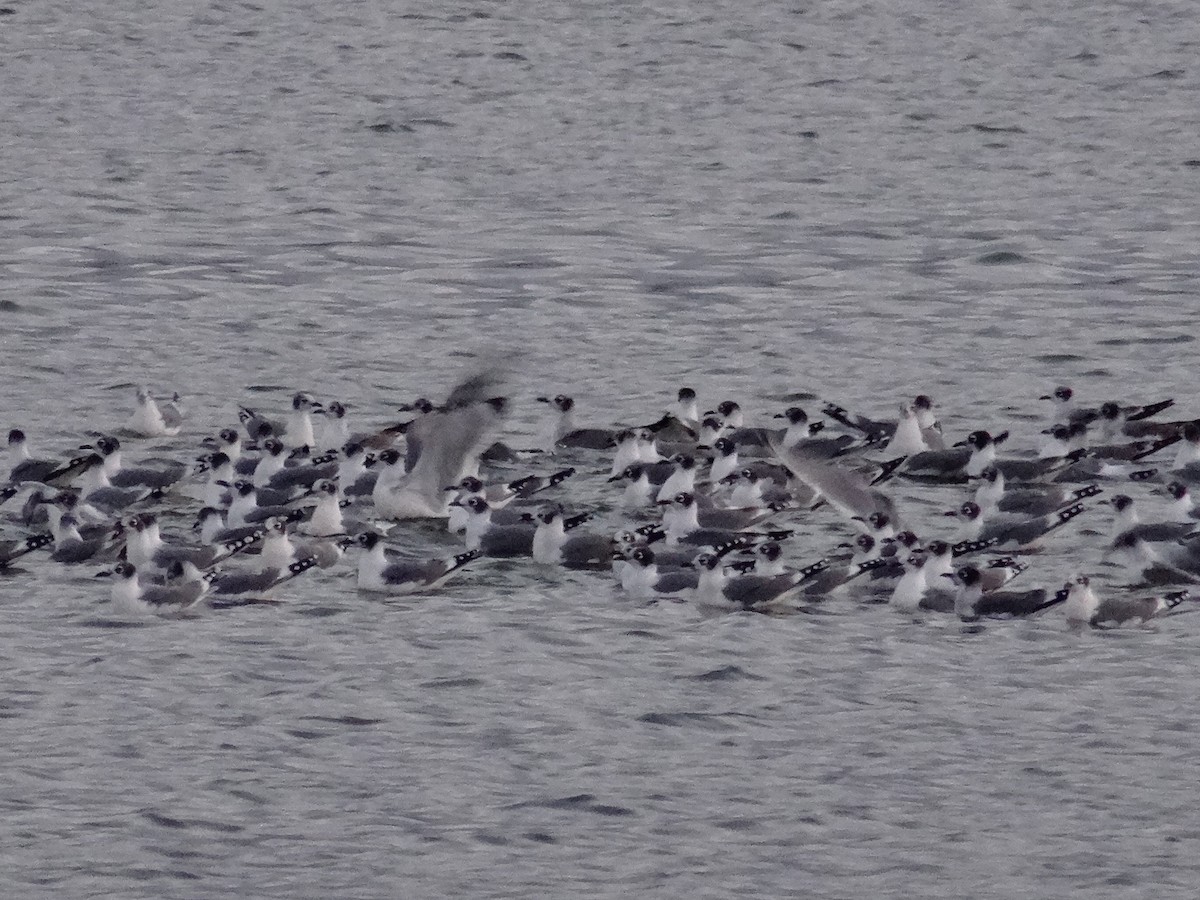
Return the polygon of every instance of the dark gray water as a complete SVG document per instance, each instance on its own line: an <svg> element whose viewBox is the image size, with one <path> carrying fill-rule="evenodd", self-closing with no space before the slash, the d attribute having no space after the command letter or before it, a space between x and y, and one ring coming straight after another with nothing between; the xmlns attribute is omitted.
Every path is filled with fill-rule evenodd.
<svg viewBox="0 0 1200 900"><path fill-rule="evenodd" d="M1199 21L1193 4L834 3L377 4L10 4L0 18L0 362L4 417L50 452L124 420L136 381L188 396L192 417L172 453L233 419L238 401L279 409L296 387L353 403L360 421L385 421L396 402L445 393L476 352L513 359L514 442L537 435L536 393L574 392L589 422L634 421L656 414L681 383L765 416L790 392L808 392L884 416L919 389L937 396L948 433L1002 424L1028 449L1042 420L1036 396L1065 382L1089 399L1176 397L1192 416L1200 169ZM105 583L47 564L0 583L4 789L0 790L0 883L11 896L663 896L1194 897L1200 874L1192 685L1200 616L1121 633L1068 635L1059 617L969 631L945 620L917 624L845 599L818 618L700 617L688 609L638 609L603 579L494 566L433 600L382 601L357 595L344 567L297 586L287 607L120 628L104 614ZM1061 539L1031 575L1042 584L1097 565L1096 553Z"/></svg>

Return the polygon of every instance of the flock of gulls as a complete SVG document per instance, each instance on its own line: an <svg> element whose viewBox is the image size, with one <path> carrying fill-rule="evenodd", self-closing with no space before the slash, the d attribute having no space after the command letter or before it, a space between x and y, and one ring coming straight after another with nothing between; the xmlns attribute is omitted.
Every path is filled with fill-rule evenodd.
<svg viewBox="0 0 1200 900"><path fill-rule="evenodd" d="M185 422L181 403L138 388L133 414L115 434L93 434L59 456L35 456L24 429L10 430L8 473L0 469L0 575L17 579L34 567L63 566L89 580L117 615L191 615L203 610L279 602L288 582L309 572L352 566L359 591L393 594L434 594L452 579L488 579L488 559L524 560L544 574L563 568L593 571L639 603L692 605L707 612L810 613L831 602L888 604L906 616L953 615L964 621L1058 614L1073 628L1141 624L1190 610L1188 588L1200 581L1200 515L1190 491L1200 480L1200 419L1173 418L1174 403L1082 405L1068 386L1041 397L1045 419L1041 446L1007 452L1008 431L973 430L959 438L944 434L934 402L924 394L900 405L895 419L875 420L813 397L822 419L795 405L752 422L733 399L704 410L694 390L682 388L661 418L621 427L582 427L569 396L541 397L550 429L543 447L517 450L502 441L510 408L502 374L486 370L464 379L440 405L424 399L402 406L376 426L353 431L347 405L298 392L282 414L239 406L238 422L188 447L178 437ZM1040 572L1038 552L1059 534L1078 546L1071 572ZM584 508L569 500L585 482L593 501ZM432 542L446 551L430 557L412 551ZM140 445L136 464L124 455Z"/></svg>

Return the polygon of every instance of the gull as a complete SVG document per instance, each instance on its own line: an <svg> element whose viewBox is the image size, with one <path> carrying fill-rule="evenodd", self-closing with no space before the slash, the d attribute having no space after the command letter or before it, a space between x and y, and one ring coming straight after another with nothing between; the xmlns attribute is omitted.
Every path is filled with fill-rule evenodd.
<svg viewBox="0 0 1200 900"><path fill-rule="evenodd" d="M125 429L136 435L144 437L161 437L177 435L181 429L183 417L178 404L179 400L178 394L174 395L173 399L160 405L146 386L139 386L136 391L136 406L135 410L125 425Z"/></svg>
<svg viewBox="0 0 1200 900"><path fill-rule="evenodd" d="M621 578L622 588L632 596L644 599L671 598L681 599L695 592L699 578L699 572L693 568L689 570L677 569L660 572L656 554L649 546L635 546L627 556L631 564L625 568Z"/></svg>
<svg viewBox="0 0 1200 900"><path fill-rule="evenodd" d="M536 526L531 520L507 525L493 523L491 506L482 496L474 495L460 502L468 510L468 517L464 531L465 542L468 549L480 549L485 556L503 558L531 556ZM563 527L568 531L591 519L591 513L585 513L564 520Z"/></svg>
<svg viewBox="0 0 1200 900"><path fill-rule="evenodd" d="M258 501L258 490L253 483L243 480L238 480L231 486L233 490L232 499L226 517L228 527L235 528L255 523L260 523L273 516L285 516L292 512L292 507L281 504L260 505Z"/></svg>
<svg viewBox="0 0 1200 900"><path fill-rule="evenodd" d="M529 500L537 494L559 485L576 474L577 470L572 466L544 475L532 474L505 482L486 485L478 476L466 476L457 483L446 488L447 492L456 492L458 501L473 495L483 496L488 502L494 513L514 503Z"/></svg>
<svg viewBox="0 0 1200 900"><path fill-rule="evenodd" d="M420 454L422 437L420 423L423 419L433 413L436 408L432 401L422 397L409 404L403 404L398 407L398 411L415 413L414 418L398 425L395 433L388 435L389 428L379 434L388 437L387 446L375 448L377 449L387 449L394 441L396 433L404 434L405 438L405 444L404 471L410 471Z"/></svg>
<svg viewBox="0 0 1200 900"><path fill-rule="evenodd" d="M920 394L915 397L912 403L912 407L916 415L925 442L929 449L934 450L946 449L941 426L934 411L935 405L933 401L928 395Z"/></svg>
<svg viewBox="0 0 1200 900"><path fill-rule="evenodd" d="M103 458L98 454L89 454L79 476L79 489L78 502L94 510L98 510L105 514L112 514L148 499L162 499L163 490L142 485L126 488L113 486L107 474Z"/></svg>
<svg viewBox="0 0 1200 900"><path fill-rule="evenodd" d="M597 450L609 449L615 445L615 432L611 429L593 427L583 428L577 426L574 419L575 399L562 393L552 398L544 396L536 397L538 402L549 404L558 411L550 441L551 447L558 447Z"/></svg>
<svg viewBox="0 0 1200 900"><path fill-rule="evenodd" d="M674 470L674 464L669 462L651 464L633 463L625 467L622 472L607 479L609 483L626 482L619 502L622 507L632 510L639 509L655 502L658 490Z"/></svg>
<svg viewBox="0 0 1200 900"><path fill-rule="evenodd" d="M211 586L211 593L227 598L237 598L239 604L253 602L250 598L261 598L273 591L277 587L320 565L315 557L306 557L290 564L284 569L266 568L259 570L245 570L218 574ZM228 601L213 600L213 606L228 605Z"/></svg>
<svg viewBox="0 0 1200 900"><path fill-rule="evenodd" d="M786 570L782 560L783 553L781 544L775 541L769 541L750 548L746 548L740 552L747 556L752 565L753 574L764 576L771 576L785 574Z"/></svg>
<svg viewBox="0 0 1200 900"><path fill-rule="evenodd" d="M502 525L492 523L492 508L482 496L474 495L460 502L469 514L465 527L465 542L468 550L479 550L484 556L504 558L531 556L535 526L526 523Z"/></svg>
<svg viewBox="0 0 1200 900"><path fill-rule="evenodd" d="M22 524L29 526L35 526L45 524L49 514L48 509L50 504L57 499L57 495L50 494L39 487L29 492L23 501L21 511L16 515L16 519ZM18 493L20 489L17 485L6 486L6 491L11 490L10 499ZM78 496L69 492L64 492L71 496Z"/></svg>
<svg viewBox="0 0 1200 900"><path fill-rule="evenodd" d="M287 469L289 458L287 449L281 440L272 436L262 442L262 453L253 469L251 480L256 487L260 488L275 487L271 483L274 478Z"/></svg>
<svg viewBox="0 0 1200 900"><path fill-rule="evenodd" d="M677 453L669 461L672 466L671 472L661 485L655 497L656 502L666 500L682 492L694 492L697 472L695 459L691 454Z"/></svg>
<svg viewBox="0 0 1200 900"><path fill-rule="evenodd" d="M794 490L787 489L771 478L761 476L760 469L753 467L745 467L726 476L720 480L719 485L728 492L722 505L731 508L760 507L766 506L781 507L811 506L816 499L816 495L807 485L798 484Z"/></svg>
<svg viewBox="0 0 1200 900"><path fill-rule="evenodd" d="M985 518L982 509L973 501L966 501L958 510L948 511L944 515L958 517L966 521L962 538L966 541L989 541L997 545L1014 544L1020 547L1029 547L1050 532L1066 524L1084 511L1084 504L1076 503L1045 515L1029 517L1004 515Z"/></svg>
<svg viewBox="0 0 1200 900"><path fill-rule="evenodd" d="M697 395L695 390L685 386L678 390L675 408L672 415L680 422L694 435L695 430L698 426L700 421L699 409L697 403Z"/></svg>
<svg viewBox="0 0 1200 900"><path fill-rule="evenodd" d="M204 507L199 510L196 521L191 529L198 533L201 543L208 545L223 544L256 536L260 538L264 535L262 523L256 523L230 528L226 527L224 513L217 507ZM292 517L299 518L302 514L302 510L293 510Z"/></svg>
<svg viewBox="0 0 1200 900"><path fill-rule="evenodd" d="M62 515L69 514L75 517L85 537L91 537L109 530L112 526L112 515L110 511L99 509L81 498L82 494L63 491L44 501L43 509L45 514L45 520L53 530Z"/></svg>
<svg viewBox="0 0 1200 900"><path fill-rule="evenodd" d="M1123 566L1142 583L1149 585L1200 584L1200 547L1190 544L1180 544L1169 542L1150 544L1132 528L1118 535L1104 555Z"/></svg>
<svg viewBox="0 0 1200 900"><path fill-rule="evenodd" d="M338 477L340 467L339 463L340 451L335 450L309 457L306 461L289 464L269 476L264 485L281 495L287 495L299 489L308 490L320 479L330 479ZM257 482L260 490L265 486Z"/></svg>
<svg viewBox="0 0 1200 900"><path fill-rule="evenodd" d="M695 444L700 423L700 419L695 391L688 386L679 389L674 407L654 422L642 427L652 432L664 441L682 444L686 443Z"/></svg>
<svg viewBox="0 0 1200 900"><path fill-rule="evenodd" d="M927 569L929 557L923 553L918 552L907 555L903 561L903 573L894 586L888 602L894 608L905 613L914 613L921 609L930 609L925 603L925 596L928 589Z"/></svg>
<svg viewBox="0 0 1200 900"><path fill-rule="evenodd" d="M272 497L271 502L278 503L297 487L310 487L317 479L330 478L337 474L336 451L317 456L311 456L302 462L296 455L296 451L290 452L279 438L269 438L263 441L263 456L259 458L251 479L259 490L264 492L264 497Z"/></svg>
<svg viewBox="0 0 1200 900"><path fill-rule="evenodd" d="M860 433L868 443L876 443L886 440L894 440L897 431L905 424L903 420L907 410L911 411L915 426L920 435L919 440L911 433L901 437L892 452L903 454L905 446L919 446L926 451L937 451L945 449L940 425L934 412L934 402L927 394L919 394L912 402L901 407L901 421L896 423L851 414L838 404L826 403L822 410L824 414L853 432Z"/></svg>
<svg viewBox="0 0 1200 900"><path fill-rule="evenodd" d="M342 550L337 542L330 540L320 540L294 544L290 538L286 519L276 517L267 520L260 555L260 564L266 568L282 569L301 558L310 557L314 558L320 568L329 568L341 560Z"/></svg>
<svg viewBox="0 0 1200 900"><path fill-rule="evenodd" d="M46 458L37 458L32 455L25 432L20 429L14 428L9 431L7 439L11 467L6 480L14 483L31 482L51 483L47 480L54 476L59 484L66 484L74 473L62 473L63 461Z"/></svg>
<svg viewBox="0 0 1200 900"><path fill-rule="evenodd" d="M1186 423L1181 431L1181 442L1171 466L1172 472L1177 474L1180 478L1194 483L1200 479L1200 422L1193 422Z"/></svg>
<svg viewBox="0 0 1200 900"><path fill-rule="evenodd" d="M235 428L222 428L216 436L208 436L201 441L201 445L211 453L221 452L236 466L240 465L243 454L243 445L240 433ZM240 474L250 474L253 470L252 466L247 466L244 470L240 470ZM206 456L201 456L199 462L206 462Z"/></svg>
<svg viewBox="0 0 1200 900"><path fill-rule="evenodd" d="M1041 396L1039 399L1053 401L1058 419L1065 420L1068 424L1077 423L1089 424L1098 420L1104 420L1109 428L1118 427L1116 423L1136 422L1150 417L1174 405L1174 400L1170 399L1149 404L1122 407L1114 403L1092 408L1081 408L1076 403L1073 389L1068 386L1057 386L1051 394Z"/></svg>
<svg viewBox="0 0 1200 900"><path fill-rule="evenodd" d="M1168 505L1167 512L1169 520L1179 522L1190 523L1194 526L1200 526L1197 521L1200 517L1200 511L1197 507L1188 485L1179 481L1172 481L1166 485L1165 490L1172 497L1172 502Z"/></svg>
<svg viewBox="0 0 1200 900"><path fill-rule="evenodd" d="M884 449L890 454L909 456L932 449L925 440L916 411L911 404L900 405L900 418L893 434Z"/></svg>
<svg viewBox="0 0 1200 900"><path fill-rule="evenodd" d="M737 446L733 441L726 437L719 437L711 444L714 453L708 478L714 483L718 483L740 468Z"/></svg>
<svg viewBox="0 0 1200 900"><path fill-rule="evenodd" d="M721 419L715 415L705 415L701 421L696 441L698 449L712 447L719 438L725 436L725 430Z"/></svg>
<svg viewBox="0 0 1200 900"><path fill-rule="evenodd" d="M347 531L342 510L342 503L339 497L337 482L331 479L320 479L313 487L313 493L317 499L310 516L301 524L300 529L305 534L316 537L331 537L344 535Z"/></svg>
<svg viewBox="0 0 1200 900"><path fill-rule="evenodd" d="M832 419L851 431L860 434L869 443L875 443L889 438L894 432L896 427L895 423L880 420L875 420L859 415L848 413L846 409L834 403L826 403L821 410L822 414Z"/></svg>
<svg viewBox="0 0 1200 900"><path fill-rule="evenodd" d="M725 542L738 537L752 537L744 530L766 521L776 514L776 510L768 507L745 509L702 508L698 505L695 495L689 492L681 492L670 500L660 501L658 505L663 507L663 527L668 545L675 545L681 542L706 545Z"/></svg>
<svg viewBox="0 0 1200 900"><path fill-rule="evenodd" d="M983 593L983 579L980 570L971 566L963 566L951 575L945 576L957 584L958 590L955 600L954 612L964 621L975 621L982 617L1011 618L1032 616L1066 601L1068 592L1065 588L1048 597L1046 589L1034 589L1022 592L1000 591Z"/></svg>
<svg viewBox="0 0 1200 900"><path fill-rule="evenodd" d="M731 431L742 428L744 424L744 415L739 403L733 400L724 400L713 410L706 411L704 416L717 416L721 421L722 430Z"/></svg>
<svg viewBox="0 0 1200 900"><path fill-rule="evenodd" d="M614 477L625 471L629 466L642 463L641 450L638 429L626 429L619 432L614 436L615 444L615 450L609 476Z"/></svg>
<svg viewBox="0 0 1200 900"><path fill-rule="evenodd" d="M342 448L354 440L350 431L346 405L336 400L323 406L321 410L325 423L313 446L326 451Z"/></svg>
<svg viewBox="0 0 1200 900"><path fill-rule="evenodd" d="M137 566L127 561L120 561L113 569L115 579L111 591L111 601L115 608L124 613L140 613L151 612L161 615L181 615L193 609L205 599L215 574L210 573L198 578L171 585L141 584Z"/></svg>
<svg viewBox="0 0 1200 900"><path fill-rule="evenodd" d="M923 550L908 555L903 562L903 574L896 583L889 600L891 605L902 612L913 613L922 610L944 613L955 613L956 591L944 589L942 579L950 577L953 573L951 548L944 542L935 541ZM1026 564L1018 563L1010 557L993 560L986 569L976 569L980 576L979 588L983 594L997 591L1028 568Z"/></svg>
<svg viewBox="0 0 1200 900"><path fill-rule="evenodd" d="M437 589L464 566L482 555L480 550L474 549L443 559L438 558L425 560L398 560L388 557L380 535L373 531L365 531L355 539L363 549L359 559L357 574L357 585L360 590L396 594L406 594L432 591Z"/></svg>
<svg viewBox="0 0 1200 900"><path fill-rule="evenodd" d="M967 442L972 448L971 456L964 470L968 477L976 477L989 467L997 469L1010 481L1036 482L1064 469L1087 455L1087 450L1081 448L1061 455L1026 459L1022 458L997 458L995 448L1000 441L985 431L976 431L969 436Z"/></svg>
<svg viewBox="0 0 1200 900"><path fill-rule="evenodd" d="M477 476L466 476L457 483L446 487L447 494L452 496L448 508L447 529L454 533L463 532L470 514L464 502L472 496L480 496L488 502L494 524L514 524L525 520L524 516L528 511L528 507L513 507L515 502L550 486L549 480L531 476L505 483L486 484ZM567 469L557 483L574 473L574 469ZM531 486L529 490L525 488L527 484Z"/></svg>
<svg viewBox="0 0 1200 900"><path fill-rule="evenodd" d="M1067 583L1068 596L1064 605L1064 611L1068 624L1073 627L1089 626L1094 627L1117 626L1133 622L1144 624L1152 619L1165 616L1191 596L1186 590L1169 593L1163 596L1131 598L1124 597L1100 599L1092 587L1088 576L1082 575Z"/></svg>
<svg viewBox="0 0 1200 900"><path fill-rule="evenodd" d="M698 604L728 609L759 610L777 608L793 599L805 583L828 567L829 561L823 559L795 572L772 576L750 575L730 576L720 557L712 553L701 553L694 562L699 574L695 596Z"/></svg>
<svg viewBox="0 0 1200 900"><path fill-rule="evenodd" d="M818 495L823 498L849 518L860 517L864 519L874 513L885 513L893 524L899 525L900 519L896 505L890 497L870 486L865 478L858 473L812 457L794 448L788 449L773 441L772 447L779 461L785 465L795 477L806 484Z"/></svg>
<svg viewBox="0 0 1200 900"><path fill-rule="evenodd" d="M651 430L643 428L634 429L634 436L637 448L638 458L643 463L656 463L669 460L658 450L657 437Z"/></svg>
<svg viewBox="0 0 1200 900"><path fill-rule="evenodd" d="M1012 490L1007 489L1006 479L1002 472L994 466L989 466L977 476L980 482L973 499L987 517L996 511L1017 514L1027 517L1049 514L1062 507L1097 495L1103 491L1098 485L1088 485L1074 490L1062 484L1051 484Z"/></svg>
<svg viewBox="0 0 1200 900"><path fill-rule="evenodd" d="M182 490L183 494L198 500L203 506L220 507L226 506L231 499L228 485L237 478L233 459L223 451L219 450L200 457L193 471L197 475L208 473L204 485L189 485Z"/></svg>
<svg viewBox="0 0 1200 900"><path fill-rule="evenodd" d="M262 536L262 531L257 531L238 537L228 538L217 543L189 544L168 543L162 538L157 516L152 513L142 513L127 519L124 523L127 539L125 548L127 558L135 564L144 568L166 569L174 561L186 561L200 568L208 568L257 542Z"/></svg>
<svg viewBox="0 0 1200 900"><path fill-rule="evenodd" d="M24 539L0 541L0 571L9 567L14 561L27 554L54 544L55 540L54 535L49 532L33 535Z"/></svg>
<svg viewBox="0 0 1200 900"><path fill-rule="evenodd" d="M292 397L292 408L286 423L278 423L261 416L256 410L246 407L239 407L239 419L251 440L257 440L264 436L274 436L282 440L286 447L293 449L301 447L313 447L315 443L312 415L323 411L322 406L309 393L299 392Z"/></svg>
<svg viewBox="0 0 1200 900"><path fill-rule="evenodd" d="M1172 543L1186 539L1197 527L1197 523L1189 518L1183 520L1173 517L1170 521L1147 523L1141 522L1136 503L1129 495L1117 494L1107 501L1114 511L1113 534L1111 546L1115 546L1122 536L1131 533L1135 534L1142 540L1149 544Z"/></svg>
<svg viewBox="0 0 1200 900"><path fill-rule="evenodd" d="M447 518L449 501L444 487L468 475L477 474L480 454L507 408L506 399L492 394L499 384L498 376L486 372L467 380L454 389L445 406L422 417L409 428L410 448L415 438L419 448L416 459L406 474L386 481L381 476L374 489L373 498L377 514L386 519Z"/></svg>
<svg viewBox="0 0 1200 900"><path fill-rule="evenodd" d="M611 537L597 534L567 534L566 519L561 509L549 507L535 515L537 522L531 548L531 554L535 562L548 565L559 565L572 569L607 569L611 567L611 557L614 545Z"/></svg>
<svg viewBox="0 0 1200 900"><path fill-rule="evenodd" d="M805 410L800 407L793 406L786 409L784 413L776 414L775 418L785 418L789 425L778 439L784 447L790 448L797 447L811 456L827 459L842 455L852 450L861 449L864 445L857 442L854 437L845 434L834 437L820 437L825 427L825 423L821 421L811 422Z"/></svg>
<svg viewBox="0 0 1200 900"><path fill-rule="evenodd" d="M96 558L110 559L115 557L123 542L124 528L118 526L92 537L85 538L79 531L79 523L71 514L63 514L53 530L54 538L54 548L51 552L51 559L58 562L69 564L84 562Z"/></svg>
<svg viewBox="0 0 1200 900"><path fill-rule="evenodd" d="M160 466L156 468L147 466L124 466L120 441L114 436L100 436L93 445L88 445L81 448L95 451L103 458L104 470L106 476L113 486L121 488L136 487L146 487L166 490L187 474L188 466L184 463L173 460L162 460Z"/></svg>
<svg viewBox="0 0 1200 900"><path fill-rule="evenodd" d="M365 497L371 495L379 473L377 469L372 469L376 461L375 457L367 451L365 445L356 441L349 441L342 446L335 481L339 488L339 493L347 497Z"/></svg>

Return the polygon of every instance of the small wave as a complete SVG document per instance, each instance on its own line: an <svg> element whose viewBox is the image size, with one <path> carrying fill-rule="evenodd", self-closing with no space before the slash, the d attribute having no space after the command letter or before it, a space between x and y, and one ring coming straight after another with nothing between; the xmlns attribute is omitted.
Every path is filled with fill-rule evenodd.
<svg viewBox="0 0 1200 900"><path fill-rule="evenodd" d="M286 729L285 733L293 737L303 740L316 740L325 738L330 736L327 732L305 730L303 729Z"/></svg>
<svg viewBox="0 0 1200 900"><path fill-rule="evenodd" d="M1154 336L1139 338L1117 338L1098 340L1097 344L1104 346L1155 345L1169 345L1189 343L1195 340L1194 336L1181 333L1167 336Z"/></svg>
<svg viewBox="0 0 1200 900"><path fill-rule="evenodd" d="M1024 128L1015 125L1001 126L993 125L986 123L972 123L971 128L982 133L1007 133L1022 134L1026 133Z"/></svg>
<svg viewBox="0 0 1200 900"><path fill-rule="evenodd" d="M1068 353L1049 353L1039 355L1032 357L1035 361L1053 364L1057 364L1082 360L1086 358L1078 354Z"/></svg>
<svg viewBox="0 0 1200 900"><path fill-rule="evenodd" d="M691 712L679 712L675 713L659 712L651 712L638 717L639 721L651 724L678 727L697 724L720 730L727 730L732 728L731 724L721 721L721 715Z"/></svg>
<svg viewBox="0 0 1200 900"><path fill-rule="evenodd" d="M307 720L363 727L375 725L383 723L386 720L378 718L367 718L350 715L338 716L334 717L326 716L313 715L302 717Z"/></svg>
<svg viewBox="0 0 1200 900"><path fill-rule="evenodd" d="M759 681L764 680L762 677L749 672L736 665L729 665L695 675L681 676L687 679L707 682L745 679Z"/></svg>
<svg viewBox="0 0 1200 900"><path fill-rule="evenodd" d="M467 677L465 678L456 678L438 679L422 682L419 686L425 688L450 688L479 687L483 685L482 679Z"/></svg>
<svg viewBox="0 0 1200 900"><path fill-rule="evenodd" d="M1029 262L1028 258L1018 252L1012 251L1002 250L988 253L978 257L976 261L983 265L1002 265Z"/></svg>
<svg viewBox="0 0 1200 900"><path fill-rule="evenodd" d="M411 133L415 131L414 128L406 124L389 121L381 121L364 126L369 130L379 134L400 133Z"/></svg>

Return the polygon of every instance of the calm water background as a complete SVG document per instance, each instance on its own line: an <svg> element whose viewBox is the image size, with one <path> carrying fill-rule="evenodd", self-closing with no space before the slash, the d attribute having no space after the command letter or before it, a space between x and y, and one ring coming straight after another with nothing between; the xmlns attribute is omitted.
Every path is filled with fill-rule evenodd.
<svg viewBox="0 0 1200 900"><path fill-rule="evenodd" d="M355 404L359 421L384 420L395 402L446 391L476 353L513 359L514 442L537 434L536 393L574 392L589 422L635 421L656 414L681 383L765 416L790 392L808 392L883 416L920 389L938 397L948 431L1003 424L1028 448L1044 414L1034 397L1063 382L1091 400L1177 398L1191 416L1200 231L1200 23L1193 3L788 3L156 4L116 3L12 2L0 18L0 351L4 422L24 425L42 451L63 450L126 416L133 381L186 394L193 412L180 449L233 419L237 401L279 408L297 387ZM1200 617L1119 634L1068 636L1057 619L970 631L943 620L917 625L843 599L827 616L785 620L635 608L603 579L493 566L434 601L361 599L342 570L297 586L289 607L115 629L103 616L104 583L49 565L1 584L0 884L10 896L661 896L1194 897L1200 882L1194 684ZM1095 564L1096 553L1064 541L1037 568L1042 584Z"/></svg>

